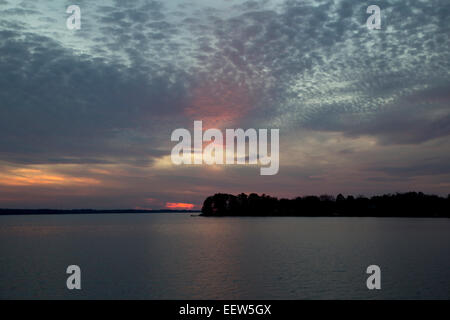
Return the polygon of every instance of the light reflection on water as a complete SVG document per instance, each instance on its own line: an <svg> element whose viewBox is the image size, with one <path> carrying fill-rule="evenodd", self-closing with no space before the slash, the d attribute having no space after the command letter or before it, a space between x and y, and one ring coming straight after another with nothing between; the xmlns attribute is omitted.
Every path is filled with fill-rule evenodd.
<svg viewBox="0 0 450 320"><path fill-rule="evenodd" d="M188 214L163 213L159 214L131 214L36 216L0 216L0 298L17 298L162 299L381 299L450 299L450 219L346 218L214 218L192 217ZM71 264L80 265L82 272L82 290L77 292L66 290L66 267ZM380 265L382 272L382 291L369 291L366 287L366 267L371 264Z"/></svg>

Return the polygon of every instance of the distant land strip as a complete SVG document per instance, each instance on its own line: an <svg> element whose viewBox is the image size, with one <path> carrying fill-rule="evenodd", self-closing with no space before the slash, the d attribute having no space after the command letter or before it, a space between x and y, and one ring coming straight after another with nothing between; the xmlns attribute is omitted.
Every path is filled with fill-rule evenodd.
<svg viewBox="0 0 450 320"><path fill-rule="evenodd" d="M309 217L417 217L450 218L450 193L446 198L435 195L427 195L421 192L402 193L388 194L370 197L360 196L355 197L351 195L346 197L340 194L336 197L329 195L299 197L292 199L281 199L263 194L261 196L255 193L248 195L243 193L236 195L219 193L209 197L203 203L201 216L213 217L228 216L286 216Z"/></svg>
<svg viewBox="0 0 450 320"><path fill-rule="evenodd" d="M121 214L130 213L134 214L141 213L143 214L148 213L197 213L201 210L182 210L160 209L156 210L134 209L114 209L106 210L84 209L71 209L67 210L51 209L0 209L0 216L3 215L56 215L79 214Z"/></svg>

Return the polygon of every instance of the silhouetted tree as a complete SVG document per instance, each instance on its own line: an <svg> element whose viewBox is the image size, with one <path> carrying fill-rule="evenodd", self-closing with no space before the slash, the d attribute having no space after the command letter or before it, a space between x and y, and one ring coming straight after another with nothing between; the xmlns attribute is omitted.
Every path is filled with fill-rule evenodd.
<svg viewBox="0 0 450 320"><path fill-rule="evenodd" d="M237 196L226 194L216 194L207 198L204 202L202 209L202 215L207 216L322 216L395 217L450 217L450 195L445 198L434 195L426 195L421 192L410 192L406 193L386 194L369 198L360 195L356 198L350 195L345 198L341 193L335 198L329 195L298 197L294 199L279 199L264 194L260 196L255 193L248 195L242 193Z"/></svg>

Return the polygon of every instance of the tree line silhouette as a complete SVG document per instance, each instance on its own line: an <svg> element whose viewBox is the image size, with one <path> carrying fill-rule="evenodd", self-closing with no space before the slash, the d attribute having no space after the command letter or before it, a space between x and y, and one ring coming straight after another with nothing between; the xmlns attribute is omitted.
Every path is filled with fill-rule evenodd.
<svg viewBox="0 0 450 320"><path fill-rule="evenodd" d="M450 217L450 193L446 198L435 195L427 195L421 192L408 192L406 193L387 194L379 196L367 197L361 196L355 197L351 195L346 197L340 194L336 197L329 195L299 197L292 199L278 199L264 194L260 196L254 193L247 195L243 193L236 195L219 193L209 197L204 201L201 216L299 216L310 217L319 216L372 217Z"/></svg>

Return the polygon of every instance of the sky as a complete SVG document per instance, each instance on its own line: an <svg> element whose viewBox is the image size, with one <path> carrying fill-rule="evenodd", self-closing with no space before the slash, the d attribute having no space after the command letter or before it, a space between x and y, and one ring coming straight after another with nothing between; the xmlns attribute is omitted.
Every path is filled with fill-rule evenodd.
<svg viewBox="0 0 450 320"><path fill-rule="evenodd" d="M377 0L365 1L343 0L268 0L252 1L230 0L42 1L0 0L0 208L199 208L206 197L215 193L263 193L286 198L315 194L371 195L398 192L419 191L447 196L450 192L450 4L447 0ZM195 120L202 120L206 128L280 129L280 167L277 175L261 176L258 165L173 165L170 156L172 148L171 133L178 128L192 129ZM367 7L374 4L381 8L381 30L367 29ZM81 8L81 28L73 31L65 27L70 4Z"/></svg>

